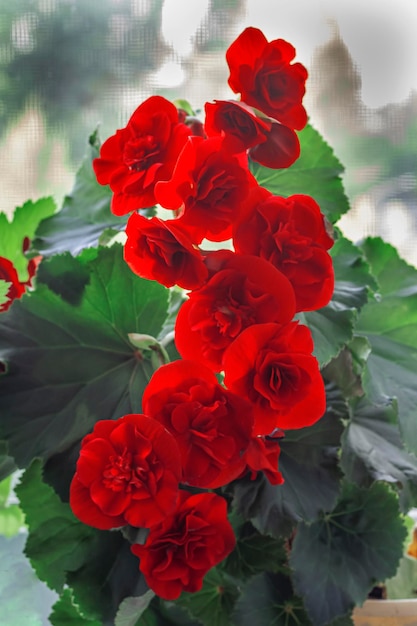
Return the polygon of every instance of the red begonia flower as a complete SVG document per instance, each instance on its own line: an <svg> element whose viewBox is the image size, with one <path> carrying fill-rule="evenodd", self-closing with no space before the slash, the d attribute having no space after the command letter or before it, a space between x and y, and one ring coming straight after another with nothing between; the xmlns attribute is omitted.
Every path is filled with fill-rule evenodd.
<svg viewBox="0 0 417 626"><path fill-rule="evenodd" d="M144 392L142 400L143 411L157 420L173 435L180 451L183 470L183 482L193 486L208 488L215 488L225 485L240 475L245 466L244 455L251 440L253 421L251 404L229 391L219 384L213 372L197 361L179 360L159 368L153 375Z"/></svg>
<svg viewBox="0 0 417 626"><path fill-rule="evenodd" d="M141 414L129 414L117 420L103 420L96 423L94 430L83 439L75 474L70 486L70 505L74 514L84 523L103 530L115 528L129 524L136 527L149 527L160 522L175 509L181 476L181 465L179 451L174 439L159 422Z"/></svg>
<svg viewBox="0 0 417 626"><path fill-rule="evenodd" d="M125 215L138 209L150 207L155 204L154 188L157 181L170 178L178 156L191 132L185 124L179 122L178 111L172 103L160 96L151 96L137 108L124 128L119 130L104 142L100 150L100 157L93 160L93 166L98 182L103 185L109 185L114 194L111 205L112 212L117 215Z"/></svg>
<svg viewBox="0 0 417 626"><path fill-rule="evenodd" d="M295 291L297 311L315 310L327 305L332 296L334 288L334 273L332 259L327 250L335 243L327 232L323 215L318 204L308 195L294 195L287 198L273 195L261 186L251 191L243 218L234 225L233 240L235 249L238 253L255 255L267 260L288 277Z"/></svg>
<svg viewBox="0 0 417 626"><path fill-rule="evenodd" d="M308 74L304 66L299 63L291 63L295 56L295 49L291 44L281 39L268 42L263 33L257 28L247 27L231 45L226 52L226 58L230 71L228 82L233 92L241 94L241 100L247 104L254 107L292 129L300 130L306 125L307 119L306 111L302 105L302 100L305 93L305 84Z"/></svg>
<svg viewBox="0 0 417 626"><path fill-rule="evenodd" d="M282 475L278 468L278 461L280 453L279 438L273 438L257 436L252 438L245 456L247 466L246 470L250 470L253 480L260 471L264 473L268 481L273 485L282 484L284 480Z"/></svg>
<svg viewBox="0 0 417 626"><path fill-rule="evenodd" d="M284 325L270 323L252 325L242 332L229 347L224 354L225 385L232 391L252 402L255 422L253 434L269 435L276 429L297 429L310 426L324 415L326 404L325 390L317 359L312 355L313 345L311 334L308 328L295 322Z"/></svg>
<svg viewBox="0 0 417 626"><path fill-rule="evenodd" d="M124 258L133 272L144 278L157 281L169 288L176 284L185 289L194 289L201 285L207 279L208 271L203 260L201 253L192 242L188 233L180 224L178 220L162 220L157 217L148 219L135 212L129 218L126 229L127 238L124 248Z"/></svg>
<svg viewBox="0 0 417 626"><path fill-rule="evenodd" d="M227 504L223 498L213 493L203 493L192 496L186 492L181 492L178 508L160 524L151 528L144 545L134 544L131 549L133 553L140 558L139 569L143 574L148 585L159 597L168 600L176 600L183 591L194 592L201 590L205 574L229 555L235 547L236 542L233 530L227 518Z"/></svg>
<svg viewBox="0 0 417 626"><path fill-rule="evenodd" d="M251 186L256 186L257 182L249 171L246 153L235 153L230 151L219 136L206 139L194 136L189 138L179 157L172 176L170 180L157 183L155 190L156 199L165 209L180 210L179 220L194 233L193 237L200 241L204 238L214 241L222 241L231 238L232 223L238 218L242 204L248 193Z"/></svg>
<svg viewBox="0 0 417 626"><path fill-rule="evenodd" d="M268 262L263 259L249 255L225 254L221 251L207 254L207 263L212 272L216 260L220 258L220 265L204 286L190 293L187 301L183 303L178 313L175 328L175 343L182 358L200 361L215 371L223 370L222 358L225 350L244 329L251 325L268 322L288 323L295 315L295 300L293 290L288 279Z"/></svg>

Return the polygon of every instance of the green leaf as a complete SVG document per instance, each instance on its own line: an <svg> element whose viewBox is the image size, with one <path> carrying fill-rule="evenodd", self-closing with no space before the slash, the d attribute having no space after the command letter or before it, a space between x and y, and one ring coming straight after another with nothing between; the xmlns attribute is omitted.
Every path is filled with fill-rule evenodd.
<svg viewBox="0 0 417 626"><path fill-rule="evenodd" d="M233 615L233 624L240 626L312 626L306 614L301 600L294 595L290 579L282 574L273 574L266 572L254 577L244 588L240 597L237 602Z"/></svg>
<svg viewBox="0 0 417 626"><path fill-rule="evenodd" d="M47 459L56 454L61 455L79 442L99 419L114 419L128 413L140 412L142 393L153 371L150 363L131 345L128 335L133 331L158 336L167 314L168 290L156 282L142 279L131 272L123 259L121 245L99 250L97 257L87 264L90 280L83 292L79 307L70 304L41 284L29 295L23 296L10 311L0 315L0 358L6 362L8 373L0 378L0 437L8 441L10 452L20 467L26 467L35 456ZM57 479L69 483L62 473L73 471L75 458L65 470L65 462L55 473ZM78 276L84 276L85 266L81 266Z"/></svg>
<svg viewBox="0 0 417 626"><path fill-rule="evenodd" d="M4 508L0 509L0 535L7 537L11 537L17 534L24 525L24 516L19 506L15 504L12 504Z"/></svg>
<svg viewBox="0 0 417 626"><path fill-rule="evenodd" d="M135 626L140 618L148 607L150 602L155 595L152 590L148 590L143 596L125 598L122 602L116 615L115 626Z"/></svg>
<svg viewBox="0 0 417 626"><path fill-rule="evenodd" d="M262 535L256 532L251 524L245 524L237 539L236 546L234 550L227 558L222 565L228 574L236 578L245 579L264 571L275 572L283 568L285 562L287 557L283 541L270 536Z"/></svg>
<svg viewBox="0 0 417 626"><path fill-rule="evenodd" d="M0 307L7 302L8 302L9 298L7 296L11 283L6 281L2 279L0 279Z"/></svg>
<svg viewBox="0 0 417 626"><path fill-rule="evenodd" d="M373 404L366 398L362 398L351 405L351 417L344 435L341 460L342 468L349 480L365 485L374 480L383 480L397 485L400 492L400 501L402 510L406 512L417 505L417 458L405 450L400 435L397 423L397 403Z"/></svg>
<svg viewBox="0 0 417 626"><path fill-rule="evenodd" d="M23 241L27 236L31 241L39 224L44 218L50 217L55 211L56 207L52 198L42 198L35 202L29 201L15 210L12 221L10 223L5 214L0 212L0 255L12 261L18 273L21 283L29 279L27 268L28 260L23 251Z"/></svg>
<svg viewBox="0 0 417 626"><path fill-rule="evenodd" d="M417 599L417 559L406 555L401 558L401 560L395 576L387 581L385 584L388 599Z"/></svg>
<svg viewBox="0 0 417 626"><path fill-rule="evenodd" d="M320 206L323 213L334 224L350 207L343 186L341 176L344 168L335 156L333 151L320 135L311 125L308 125L298 134L301 146L301 155L294 164L287 168L277 170L264 167L256 163L250 163L250 167L259 184L275 194L286 197L296 194L304 194L312 196Z"/></svg>
<svg viewBox="0 0 417 626"><path fill-rule="evenodd" d="M212 568L205 577L203 587L199 592L193 593L183 592L177 602L179 606L186 608L192 617L196 618L206 626L230 626L230 618L232 610L239 593L235 585L230 581L226 575L216 568Z"/></svg>
<svg viewBox="0 0 417 626"><path fill-rule="evenodd" d="M325 365L340 352L340 351L353 337L358 312L366 303L372 290L376 288L376 282L360 249L346 239L339 238L330 251L333 261L335 276L335 287L332 299L328 305L319 310L298 314L299 319L310 328L314 342L314 353L321 366Z"/></svg>
<svg viewBox="0 0 417 626"><path fill-rule="evenodd" d="M95 541L95 531L77 520L74 516L68 504L62 502L50 486L42 482L42 469L40 461L34 461L30 467L25 471L16 489L16 494L20 501L30 533L26 545L25 551L40 579L46 582L51 589L61 592L66 581L66 572L78 569L83 564L86 549Z"/></svg>
<svg viewBox="0 0 417 626"><path fill-rule="evenodd" d="M52 626L102 626L102 623L96 620L92 620L82 615L79 608L74 602L73 596L70 589L66 588L57 602L53 606L51 615L49 616L49 620Z"/></svg>
<svg viewBox="0 0 417 626"><path fill-rule="evenodd" d="M26 539L26 533L20 533L10 539L0 536L0 556L1 560L0 575L1 623L5 626L43 626L49 623L47 619L52 605L56 598L56 594L43 583L38 580L27 559L23 554L23 550Z"/></svg>
<svg viewBox="0 0 417 626"><path fill-rule="evenodd" d="M146 589L144 581L138 569L138 560L130 553L130 545L119 532L98 531L83 524L75 518L68 504L62 501L50 486L43 483L41 463L37 460L24 472L20 485L15 489L26 517L29 533L25 551L40 579L45 581L51 588L61 592L66 583L72 588L75 603L84 617L99 620L113 620L120 603L125 597L143 594Z"/></svg>
<svg viewBox="0 0 417 626"><path fill-rule="evenodd" d="M362 246L379 284L380 298L367 304L361 312L356 331L367 338L372 350L367 362L363 379L363 385L371 400L377 403L382 403L393 398L398 400L398 420L403 440L410 451L417 454L417 305L417 270L404 262L398 255L397 251L390 245L377 238L368 238Z"/></svg>
<svg viewBox="0 0 417 626"><path fill-rule="evenodd" d="M311 427L287 432L285 438L280 442L281 452L279 459L279 468L285 479L283 485L271 485L261 472L255 481L248 478L234 482L232 488L236 510L246 519L250 519L256 528L262 533L271 534L278 537L290 533L295 522L302 520L309 521L317 519L323 511L331 510L335 504L340 488L340 472L338 466L338 449L343 428L338 412L333 409L341 405L341 410L346 410L338 392L332 389L328 393L328 409L324 417Z"/></svg>
<svg viewBox="0 0 417 626"><path fill-rule="evenodd" d="M394 493L382 483L376 482L368 489L363 489L351 484L346 484L339 502L333 511L327 514L320 520L309 525L303 523L299 525L290 556L290 564L294 571L293 579L296 592L302 597L308 614L315 626L322 626L340 616L350 613L353 607L363 603L374 584L392 576L395 572L402 554L406 530L399 515L398 500Z"/></svg>
<svg viewBox="0 0 417 626"><path fill-rule="evenodd" d="M68 251L75 255L85 248L98 245L101 235L106 229L121 230L125 227L128 216L119 217L112 214L110 210L110 204L112 193L108 186L102 186L97 181L92 166L92 160L99 155L99 143L95 133L90 140L90 146L89 153L77 173L74 187L70 195L66 197L60 211L42 222L36 232L36 237L31 246L45 257Z"/></svg>

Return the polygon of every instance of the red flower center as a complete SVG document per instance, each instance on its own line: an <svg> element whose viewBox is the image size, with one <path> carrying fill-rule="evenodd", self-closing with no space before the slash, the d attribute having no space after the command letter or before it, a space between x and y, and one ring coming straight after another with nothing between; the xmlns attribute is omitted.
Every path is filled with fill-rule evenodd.
<svg viewBox="0 0 417 626"><path fill-rule="evenodd" d="M125 163L129 168L130 170L139 171L147 169L154 163L161 160L160 147L154 136L149 134L140 137L136 137L126 143L124 150L123 157Z"/></svg>
<svg viewBox="0 0 417 626"><path fill-rule="evenodd" d="M103 485L113 491L123 491L128 493L134 491L145 489L155 495L158 478L158 469L156 461L150 465L146 459L134 457L132 453L125 450L120 454L115 454L109 458L109 462L103 472Z"/></svg>

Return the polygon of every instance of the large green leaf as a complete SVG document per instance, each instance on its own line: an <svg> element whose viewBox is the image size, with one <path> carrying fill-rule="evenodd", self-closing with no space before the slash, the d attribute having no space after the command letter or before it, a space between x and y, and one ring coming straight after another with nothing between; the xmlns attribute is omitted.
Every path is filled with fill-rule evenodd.
<svg viewBox="0 0 417 626"><path fill-rule="evenodd" d="M52 588L60 592L67 583L72 590L74 603L79 607L79 611L86 619L99 620L106 624L113 624L119 605L125 597L144 594L146 586L138 568L138 560L130 553L130 545L119 532L100 531L84 525L75 518L68 504L61 501L52 488L43 482L41 463L35 460L24 473L16 491L25 514L29 532L25 551L40 579L44 580ZM60 613L69 604L65 600Z"/></svg>
<svg viewBox="0 0 417 626"><path fill-rule="evenodd" d="M119 217L112 214L110 210L111 190L106 186L101 186L97 181L92 166L92 159L98 156L100 144L96 132L90 137L89 153L77 173L74 187L70 195L66 196L62 207L60 211L42 222L36 232L36 236L31 247L44 256L69 251L73 254L77 254L86 247L96 246L99 242L101 236L106 229L122 230L127 222L127 216Z"/></svg>
<svg viewBox="0 0 417 626"><path fill-rule="evenodd" d="M193 593L183 592L177 602L181 606L187 609L191 616L198 619L205 626L230 626L230 617L236 600L239 594L237 587L223 572L216 568L212 568L205 577L203 587L199 592Z"/></svg>
<svg viewBox="0 0 417 626"><path fill-rule="evenodd" d="M363 379L364 387L373 401L377 403L388 401L392 398L396 398L398 402L398 417L401 434L408 449L417 455L417 274L417 270L400 259L396 250L390 245L377 238L367 238L362 247L378 281L380 290L380 298L367 304L361 312L356 331L360 335L366 336L372 349L368 359Z"/></svg>
<svg viewBox="0 0 417 626"><path fill-rule="evenodd" d="M397 417L397 403L373 404L365 397L352 404L351 417L344 435L342 451L342 468L349 479L359 484L366 485L372 480L384 480L397 485L400 491L400 501L402 510L406 512L417 505L417 458L405 450L396 421Z"/></svg>
<svg viewBox="0 0 417 626"><path fill-rule="evenodd" d="M333 261L335 276L335 287L332 299L328 305L319 310L298 314L299 319L310 328L314 342L314 353L322 367L327 364L352 339L358 312L367 301L376 285L375 278L370 274L370 269L359 248L345 238L338 238L330 251Z"/></svg>
<svg viewBox="0 0 417 626"><path fill-rule="evenodd" d="M261 533L267 533L277 536L288 535L294 524L299 520L311 521L316 519L325 511L332 510L338 497L340 486L340 472L338 466L338 452L343 426L339 418L347 410L335 389L328 392L328 409L324 417L311 427L287 432L285 438L280 442L281 452L279 459L279 466L284 478L283 485L271 485L262 473L253 481L248 478L234 482L232 488L236 509L245 518L250 520Z"/></svg>
<svg viewBox="0 0 417 626"><path fill-rule="evenodd" d="M23 242L26 237L32 239L39 224L42 220L50 216L55 212L56 208L55 204L52 198L43 198L34 202L30 201L26 202L23 206L16 208L11 222L9 222L5 214L0 212L0 256L4 257L12 261L19 275L19 279L23 282L28 279L28 273L27 268L28 260L23 251Z"/></svg>
<svg viewBox="0 0 417 626"><path fill-rule="evenodd" d="M302 604L301 600L294 595L290 579L282 574L272 574L267 571L256 576L244 587L241 595L236 604L233 616L233 624L240 626L311 626L311 622L308 618Z"/></svg>
<svg viewBox="0 0 417 626"><path fill-rule="evenodd" d="M307 125L299 134L301 149L301 155L290 168L278 169L271 169L252 162L250 167L259 184L275 194L287 197L296 194L304 194L312 196L320 206L321 210L332 223L336 222L350 207L343 186L341 176L344 168L335 156L333 151L316 130L311 125Z"/></svg>
<svg viewBox="0 0 417 626"><path fill-rule="evenodd" d="M79 441L99 419L115 419L127 413L141 412L141 396L153 370L151 365L129 341L128 334L137 332L157 336L162 328L167 312L168 290L154 281L146 281L133 274L123 260L121 245L100 250L96 258L80 268L79 275L84 276L86 266L89 274L89 282L82 291L80 305L74 306L40 283L34 292L15 302L12 310L0 315L0 359L6 363L6 374L0 376L0 437L8 441L10 454L21 467L27 466L34 457L48 458L55 454L61 454Z"/></svg>
<svg viewBox="0 0 417 626"><path fill-rule="evenodd" d="M354 605L359 605L363 603L374 584L392 576L395 572L402 554L406 530L400 517L397 497L385 484L377 482L367 489L363 489L352 484L345 484L342 496L334 511L325 515L322 519L309 525L304 523L299 525L290 556L290 564L294 571L293 579L296 592L303 598L304 604L314 626L323 626L338 617L350 613Z"/></svg>

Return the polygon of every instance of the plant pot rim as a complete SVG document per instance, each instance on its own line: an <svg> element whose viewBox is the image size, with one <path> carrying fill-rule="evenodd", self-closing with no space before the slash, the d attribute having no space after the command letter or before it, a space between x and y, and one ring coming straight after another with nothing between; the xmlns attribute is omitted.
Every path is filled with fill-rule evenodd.
<svg viewBox="0 0 417 626"><path fill-rule="evenodd" d="M396 600L384 599L371 599L366 601L363 606L355 609L354 616L362 617L373 616L378 616L385 617L389 616L398 617L415 617L417 620L417 598L411 599L400 599Z"/></svg>

